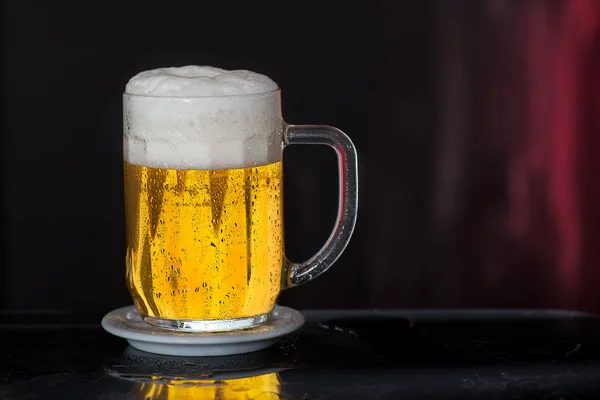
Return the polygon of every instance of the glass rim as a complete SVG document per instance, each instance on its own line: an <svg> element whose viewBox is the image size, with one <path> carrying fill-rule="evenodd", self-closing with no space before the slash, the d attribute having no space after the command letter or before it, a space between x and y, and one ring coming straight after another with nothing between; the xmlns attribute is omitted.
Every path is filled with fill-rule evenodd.
<svg viewBox="0 0 600 400"><path fill-rule="evenodd" d="M240 99L249 98L247 99L266 97L278 94L282 91L278 86L277 88L269 91L257 93L237 94L216 95L196 96L163 96L140 94L133 94L125 92L123 93L123 97L157 99L191 101L191 100L212 99L231 99L238 98Z"/></svg>

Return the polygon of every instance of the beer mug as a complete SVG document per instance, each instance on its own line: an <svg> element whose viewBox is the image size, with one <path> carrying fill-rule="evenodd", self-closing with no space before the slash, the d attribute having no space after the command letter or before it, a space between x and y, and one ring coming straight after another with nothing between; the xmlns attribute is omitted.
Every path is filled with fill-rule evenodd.
<svg viewBox="0 0 600 400"><path fill-rule="evenodd" d="M253 327L267 321L281 290L308 282L327 270L336 261L347 245L354 229L357 209L357 156L351 140L338 129L327 126L285 124L281 114L280 91L278 87L263 93L184 97L124 94L124 166L127 240L126 275L127 285L136 306L145 321L152 325L173 330L218 332ZM294 144L326 144L337 152L339 171L339 207L333 231L324 245L312 258L302 263L289 262L284 255L282 154L285 147Z"/></svg>

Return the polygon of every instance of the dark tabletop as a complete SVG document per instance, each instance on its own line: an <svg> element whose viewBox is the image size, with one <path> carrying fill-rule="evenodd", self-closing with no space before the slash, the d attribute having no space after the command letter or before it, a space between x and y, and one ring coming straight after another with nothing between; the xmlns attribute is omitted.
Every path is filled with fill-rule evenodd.
<svg viewBox="0 0 600 400"><path fill-rule="evenodd" d="M439 398L482 399L511 398L567 399L600 398L600 318L590 314L566 311L500 310L443 311L429 310L413 311L397 310L393 311L305 311L306 326L269 349L244 355L225 357L172 357L152 355L128 347L126 341L104 332L98 323L67 324L74 319L67 314L31 314L0 313L0 398L31 399L319 399L371 399Z"/></svg>

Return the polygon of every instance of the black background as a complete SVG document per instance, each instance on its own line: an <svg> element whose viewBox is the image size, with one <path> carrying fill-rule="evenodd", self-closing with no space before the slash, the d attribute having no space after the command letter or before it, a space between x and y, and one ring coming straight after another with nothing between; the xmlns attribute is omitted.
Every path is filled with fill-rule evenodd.
<svg viewBox="0 0 600 400"><path fill-rule="evenodd" d="M360 209L355 236L336 266L316 281L282 294L281 303L301 308L400 307L558 307L600 311L600 270L594 250L599 243L595 208L583 200L596 183L582 166L574 167L579 203L574 206L581 217L577 239L582 256L560 268L557 242L543 237L533 250L529 242L506 234L502 223L496 227L483 223L509 209L506 157L512 146L498 150L485 144L490 134L499 121L512 120L511 134L527 138L526 125L527 111L512 119L527 88L526 69L518 56L509 57L521 50L514 26L536 12L517 1L413 1L329 2L325 1L257 2L60 1L8 0L4 1L4 240L6 262L0 271L0 309L64 309L99 314L131 302L125 287L121 95L128 79L140 71L165 66L196 64L257 71L274 79L282 89L284 119L290 123L325 124L339 127L351 137L358 149L360 172ZM285 205L287 256L293 260L307 259L323 244L333 223L337 198L335 157L328 148L302 146L285 151ZM496 86L510 90L511 107L480 108ZM568 12L565 2L530 2L549 14L559 17ZM597 123L578 126L573 135L585 139L599 134ZM513 77L499 83L484 72L495 62L506 63L497 76ZM542 231L556 214L548 211L543 218L530 221L534 233ZM535 210L547 202L544 194L532 196L531 205ZM572 268L577 284L565 284L564 269ZM591 78L597 62L577 75ZM598 49L598 30L592 30L590 36ZM547 228L561 233L561 224Z"/></svg>

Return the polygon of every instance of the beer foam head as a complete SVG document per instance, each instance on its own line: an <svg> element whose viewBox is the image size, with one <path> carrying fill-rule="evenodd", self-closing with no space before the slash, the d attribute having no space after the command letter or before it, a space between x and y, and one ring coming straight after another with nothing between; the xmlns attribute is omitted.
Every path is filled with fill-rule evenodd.
<svg viewBox="0 0 600 400"><path fill-rule="evenodd" d="M212 169L239 168L266 164L280 160L282 123L278 88L275 82L263 75L244 70L230 71L212 67L187 66L176 68L163 68L141 72L132 78L127 84L124 96L124 158L129 163L159 168L184 169Z"/></svg>

